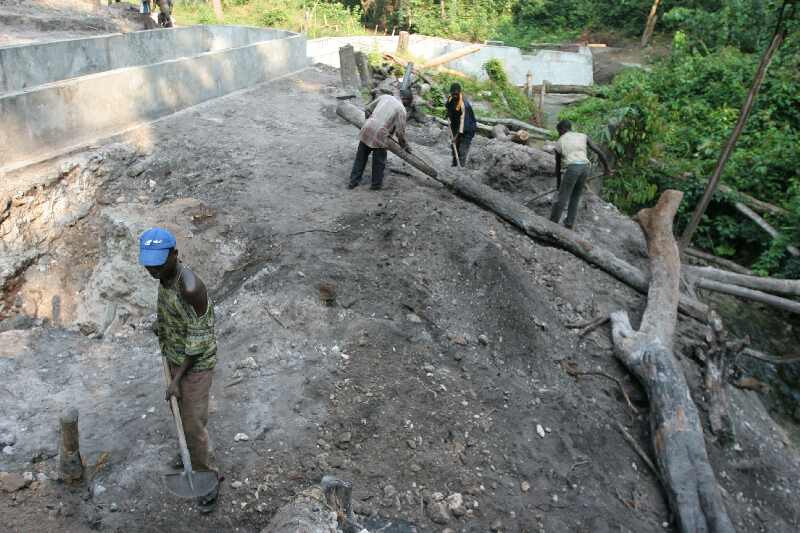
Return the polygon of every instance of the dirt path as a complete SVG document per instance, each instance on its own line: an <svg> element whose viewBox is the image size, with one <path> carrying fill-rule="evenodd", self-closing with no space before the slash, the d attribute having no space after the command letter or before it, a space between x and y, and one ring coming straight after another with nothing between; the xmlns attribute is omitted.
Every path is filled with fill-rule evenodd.
<svg viewBox="0 0 800 533"><path fill-rule="evenodd" d="M356 146L356 130L335 117L334 72L312 68L292 77L193 108L80 157L80 166L17 196L7 219L20 243L34 233L39 204L79 214L59 228L17 283L0 338L0 425L16 434L16 445L0 458L0 471L39 472L54 479L57 415L68 404L80 408L83 451L93 480L73 490L46 479L0 499L0 522L9 531L259 531L279 506L328 472L353 481L359 517L397 523L397 531L435 531L657 531L669 518L659 484L613 426L619 421L644 442L645 413L632 414L614 383L601 377L571 378L564 370L564 363L616 375L642 409L645 399L612 357L607 331L599 330L582 340L564 325L621 307L636 310L642 297L562 251L537 245L485 212L459 200L391 156L384 192L344 188ZM211 285L217 308L220 360L212 390L211 432L224 482L219 510L206 517L164 493L160 479L176 449L164 398L156 341L149 331L156 286L136 264L135 237L152 223L167 224L178 232L180 253ZM732 390L741 449L723 451L710 441L710 454L740 531L794 531L798 526L799 455L753 394ZM475 145L475 174L524 201L553 185L541 152L519 152L482 139ZM589 198L578 229L637 263L645 261L640 233L632 222L595 198ZM448 158L441 129L424 126L411 129L418 151L443 168ZM446 520L436 515L438 499L459 493L464 504ZM321 305L318 288L323 281L336 285L337 306ZM695 392L700 381L695 363L684 361ZM549 210L546 198L531 206L541 214ZM684 339L697 328L685 322ZM246 433L250 440L234 442L236 433ZM44 200L57 191L62 203Z"/></svg>

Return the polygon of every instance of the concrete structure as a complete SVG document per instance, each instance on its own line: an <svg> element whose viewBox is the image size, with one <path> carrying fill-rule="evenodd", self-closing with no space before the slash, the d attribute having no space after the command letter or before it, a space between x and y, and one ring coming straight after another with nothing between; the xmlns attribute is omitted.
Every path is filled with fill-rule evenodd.
<svg viewBox="0 0 800 533"><path fill-rule="evenodd" d="M137 124L155 119L196 104L305 68L308 64L305 36L286 31L228 26L195 26L186 28L154 30L28 45L0 47L0 167L9 167L36 160L97 138L115 134Z"/></svg>
<svg viewBox="0 0 800 533"><path fill-rule="evenodd" d="M575 46L576 51L550 50L538 50L530 54L523 54L519 48L491 45L486 45L480 51L447 64L446 67L480 78L486 77L483 67L484 63L490 59L495 58L502 60L512 82L518 85L525 85L527 72L532 72L534 85L547 81L554 84L575 85L593 85L593 60L591 52L587 47ZM338 68L338 48L346 44L352 44L356 50L365 51L392 52L396 50L398 37L384 36L371 37L367 36L313 39L308 42L308 53L313 63L322 63ZM412 56L427 60L470 45L469 43L419 35L411 35L409 45L409 51Z"/></svg>

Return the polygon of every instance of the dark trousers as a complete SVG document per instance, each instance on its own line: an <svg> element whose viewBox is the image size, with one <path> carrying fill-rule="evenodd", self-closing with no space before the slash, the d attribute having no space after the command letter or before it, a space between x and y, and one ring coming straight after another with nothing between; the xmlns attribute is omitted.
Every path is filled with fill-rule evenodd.
<svg viewBox="0 0 800 533"><path fill-rule="evenodd" d="M368 156L372 153L372 185L376 187L382 186L387 156L387 150L384 148L372 148L368 146L363 142L359 142L356 158L354 162L350 177L350 184L353 185L360 183L364 169L366 165Z"/></svg>
<svg viewBox="0 0 800 533"><path fill-rule="evenodd" d="M461 166L465 166L467 161L468 154L474 134L459 134L455 143L458 154L458 162L456 159L456 150L451 144L452 160L452 165L456 166L459 161Z"/></svg>
<svg viewBox="0 0 800 533"><path fill-rule="evenodd" d="M572 229L574 225L581 198L589 172L589 164L572 164L567 167L559 189L557 198L551 209L550 220L559 224L564 208L568 205L567 216L565 222L565 226Z"/></svg>

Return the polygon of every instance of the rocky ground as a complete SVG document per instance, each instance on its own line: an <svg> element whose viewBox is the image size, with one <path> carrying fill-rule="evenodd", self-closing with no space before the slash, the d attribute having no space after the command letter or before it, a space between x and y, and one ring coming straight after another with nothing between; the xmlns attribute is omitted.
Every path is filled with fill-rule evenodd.
<svg viewBox="0 0 800 533"><path fill-rule="evenodd" d="M608 331L601 328L581 339L568 325L620 308L639 314L644 297L565 252L537 244L485 211L459 199L390 155L385 190L344 189L356 147L356 130L335 116L336 72L314 67L296 75L192 108L97 147L0 179L3 301L0 340L0 472L0 522L9 531L259 531L282 505L329 473L353 481L356 517L367 525L392 523L393 531L669 531L673 527L658 481L619 433L620 423L649 451L645 396L613 357ZM212 391L210 428L217 462L225 477L218 511L206 517L166 493L161 479L177 447L165 402L157 343L148 327L153 318L156 286L136 262L136 236L155 223L175 230L181 255L211 287L217 313L220 356ZM729 390L738 438L729 449L708 438L709 452L732 517L739 531L795 531L800 527L798 446L772 418L755 391ZM477 138L468 172L546 215L553 181L550 155L536 149ZM580 216L578 231L640 266L647 264L643 240L637 225L591 194ZM57 481L58 414L68 406L78 407L87 481L73 488ZM446 132L433 125L414 125L410 132L416 151L443 169L449 164ZM680 319L678 350L698 404L704 406L699 367L687 353L703 331L695 321ZM603 372L618 379L637 409L628 407L617 383L601 375L570 376L573 370ZM333 306L319 298L322 284L336 289Z"/></svg>

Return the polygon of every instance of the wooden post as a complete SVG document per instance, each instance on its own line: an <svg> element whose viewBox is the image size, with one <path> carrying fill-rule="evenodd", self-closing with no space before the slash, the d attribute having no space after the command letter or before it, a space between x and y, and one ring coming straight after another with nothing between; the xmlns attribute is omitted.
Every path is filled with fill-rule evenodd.
<svg viewBox="0 0 800 533"><path fill-rule="evenodd" d="M410 87L411 83L411 78L413 71L413 62L408 62L405 69L403 79L401 83L400 90L406 90Z"/></svg>
<svg viewBox="0 0 800 533"><path fill-rule="evenodd" d="M74 483L80 481L83 476L83 466L80 454L79 443L79 434L78 423L79 415L78 410L74 408L69 408L60 416L60 448L59 459L62 478L66 483Z"/></svg>
<svg viewBox="0 0 800 533"><path fill-rule="evenodd" d="M216 20L218 21L222 21L223 19L223 12L221 0L212 0L213 8Z"/></svg>
<svg viewBox="0 0 800 533"><path fill-rule="evenodd" d="M544 121L544 115L543 111L546 92L546 87L548 83L545 79L542 84L539 96L538 115L538 120L540 128L545 126Z"/></svg>
<svg viewBox="0 0 800 533"><path fill-rule="evenodd" d="M354 56L362 87L369 87L371 83L370 69L367 54L363 52L355 52Z"/></svg>
<svg viewBox="0 0 800 533"><path fill-rule="evenodd" d="M742 107L736 124L726 144L721 153L716 166L709 180L700 203L696 206L691 219L680 239L680 249L683 250L689 246L693 235L716 189L725 166L732 153L754 105L760 88L773 57L785 39L788 31L784 22L785 2L781 9L771 43L762 57L749 92ZM793 3L789 16L794 16L794 7Z"/></svg>
<svg viewBox="0 0 800 533"><path fill-rule="evenodd" d="M649 41L652 35L657 19L657 10L661 0L654 0L649 14L646 23L644 31L642 36L641 43L641 47L645 47Z"/></svg>
<svg viewBox="0 0 800 533"><path fill-rule="evenodd" d="M527 97L532 100L534 95L533 94L533 73L529 70L526 76L526 84L525 89Z"/></svg>
<svg viewBox="0 0 800 533"><path fill-rule="evenodd" d="M340 64L340 73L342 85L346 88L358 88L360 83L359 80L359 76L356 64L354 48L349 44L339 48Z"/></svg>
<svg viewBox="0 0 800 533"><path fill-rule="evenodd" d="M399 36L396 52L400 54L404 53L408 51L409 37L409 31L400 31ZM394 36L394 29L393 34Z"/></svg>

